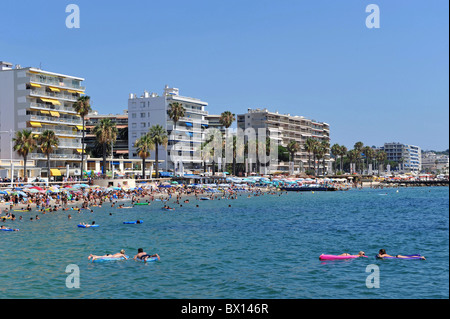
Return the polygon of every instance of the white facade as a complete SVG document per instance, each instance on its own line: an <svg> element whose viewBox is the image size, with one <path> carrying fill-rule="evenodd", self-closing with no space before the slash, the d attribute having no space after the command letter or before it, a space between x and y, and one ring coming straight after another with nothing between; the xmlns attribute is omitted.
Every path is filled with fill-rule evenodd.
<svg viewBox="0 0 450 319"><path fill-rule="evenodd" d="M266 136L272 135L272 133L275 133L276 138L281 145L286 147L290 141L295 140L300 146L300 151L295 154L294 159L294 171L305 171L313 168L313 160L304 147L307 138L312 138L321 141L330 141L330 128L328 123L308 119L302 116L293 116L289 114L280 114L277 112L269 112L267 108L261 109L248 109L247 113L237 115L237 128L244 130L251 128L256 131L262 128L266 130ZM316 165L319 167L320 172L324 172L328 170L330 161L329 149L326 156L326 164L323 168L323 161L318 161ZM279 163L278 169L285 171L289 170L288 163ZM307 167L310 163L311 167Z"/></svg>
<svg viewBox="0 0 450 319"><path fill-rule="evenodd" d="M59 168L66 170L67 166L72 170L71 175L81 168L82 131L82 121L72 106L85 89L80 83L85 79L77 77L50 72L31 67L23 68L17 66L13 69L11 64L0 62L0 131L11 131L15 132L25 129L30 129L37 138L45 130L53 130L59 139L59 146L50 157L51 168L55 170L55 177L59 174ZM11 134L1 133L0 138L0 159L10 159L10 148ZM37 167L46 168L46 155L44 155L38 146L29 156L29 160L34 160ZM15 151L12 159L22 159Z"/></svg>
<svg viewBox="0 0 450 319"><path fill-rule="evenodd" d="M204 118L208 113L204 110L208 103L195 98L180 96L178 88L170 88L166 85L162 97L155 93L144 92L143 96L137 97L135 93L130 95L128 102L129 150L129 158L139 158L134 145L137 139L146 134L152 126L159 124L167 131L169 137L169 141L167 149L160 145L158 152L159 161L165 161L159 165L161 169L170 170L177 172L200 170L202 166L202 161L198 151L204 138L204 130L208 125L208 121ZM175 128L173 122L168 115L170 104L176 102L180 102L186 110L185 116L178 121ZM154 160L155 153L152 151L150 159Z"/></svg>
<svg viewBox="0 0 450 319"><path fill-rule="evenodd" d="M422 154L422 170L426 172L438 173L448 174L449 170L449 156L447 155L438 155L433 152L425 152L423 153Z"/></svg>
<svg viewBox="0 0 450 319"><path fill-rule="evenodd" d="M385 143L382 149L386 152L388 161L394 161L400 164L400 170L406 172L420 172L422 168L422 161L421 148L417 146L399 143L391 142L393 143Z"/></svg>

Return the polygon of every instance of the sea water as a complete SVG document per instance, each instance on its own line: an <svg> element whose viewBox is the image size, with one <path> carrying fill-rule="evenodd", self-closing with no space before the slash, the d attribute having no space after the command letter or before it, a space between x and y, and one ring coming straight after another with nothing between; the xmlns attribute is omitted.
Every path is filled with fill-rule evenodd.
<svg viewBox="0 0 450 319"><path fill-rule="evenodd" d="M168 204L176 209L172 211L162 210L163 202L154 202L148 206L136 206L131 209L110 208L110 203L93 208L94 212L61 211L43 214L38 212L15 212L16 217L23 216L23 220L4 222L7 227L20 228L19 232L0 232L0 298L143 298L147 299L204 298L274 299L333 298L449 298L449 187L422 188L368 189L330 192L279 193L248 198L245 192L235 200L221 200L197 201L191 197L190 203ZM149 254L158 253L162 260L158 262L145 263L132 260L100 263L90 263L87 258L89 254L101 255L125 249L127 255L134 256L141 247ZM426 256L427 260L377 260L374 255L382 248L392 255L417 253ZM361 249L369 258L334 261L319 261L319 254L357 254ZM377 268L378 288L367 284L368 277L376 273L367 270ZM91 223L93 220L101 227L91 229L76 227L79 222ZM122 224L137 219L144 220L143 224ZM71 276L76 278L78 285L70 285ZM41 219L30 221L37 213ZM77 272L66 271L74 266Z"/></svg>

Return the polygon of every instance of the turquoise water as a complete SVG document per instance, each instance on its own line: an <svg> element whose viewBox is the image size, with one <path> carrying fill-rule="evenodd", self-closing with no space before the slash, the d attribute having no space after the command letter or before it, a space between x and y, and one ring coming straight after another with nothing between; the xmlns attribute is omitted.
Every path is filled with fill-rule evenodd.
<svg viewBox="0 0 450 319"><path fill-rule="evenodd" d="M236 200L192 201L173 211L162 211L160 201L148 206L138 206L132 209L94 208L94 213L70 211L73 219L67 220L68 211L40 214L40 220L28 221L35 213L15 213L24 216L24 221L6 221L6 226L20 228L19 232L0 232L0 298L204 298L275 299L332 298L449 298L449 187L411 188L375 190L368 189L337 192L294 193L247 198L246 193ZM106 263L90 263L86 257L90 254L114 253L124 248L128 255L134 256L140 246L148 253L159 253L161 261L148 264L132 260ZM419 253L427 257L427 261L377 260L373 257L382 247L390 254L408 254ZM348 261L321 262L318 258L320 254L356 253L363 249L369 257ZM79 267L80 288L66 288L66 267L72 263ZM378 266L380 287L369 289L366 285L366 267L372 264ZM94 220L101 226L95 229L83 229L76 226L79 222L89 223ZM125 225L121 222L142 219L145 223L138 225Z"/></svg>

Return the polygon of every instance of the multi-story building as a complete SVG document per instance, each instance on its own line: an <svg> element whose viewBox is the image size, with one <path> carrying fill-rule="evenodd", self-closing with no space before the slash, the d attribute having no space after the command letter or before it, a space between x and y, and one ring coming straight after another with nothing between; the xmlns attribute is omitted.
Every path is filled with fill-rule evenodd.
<svg viewBox="0 0 450 319"><path fill-rule="evenodd" d="M247 113L237 115L237 125L238 129L245 130L252 127L257 135L258 129L266 129L266 136L270 136L278 140L279 144L286 147L290 141L296 141L300 146L300 151L295 154L294 159L294 171L305 171L314 167L312 157L310 161L310 155L305 149L305 143L308 138L312 138L321 141L330 141L330 129L329 124L306 118L302 116L293 116L289 114L280 114L277 112L269 112L266 108L262 109L248 109ZM327 171L330 159L329 148L325 156L326 162L325 167L323 167L323 161L318 161L316 165L321 172ZM288 163L279 163L277 169L283 171L289 171Z"/></svg>
<svg viewBox="0 0 450 319"><path fill-rule="evenodd" d="M384 150L387 155L387 160L397 162L399 165L399 170L405 172L421 172L421 148L417 146L399 143L392 142L390 143L385 143L381 149Z"/></svg>
<svg viewBox="0 0 450 319"><path fill-rule="evenodd" d="M62 173L73 175L81 169L82 136L82 120L72 106L79 97L84 94L85 88L82 84L83 78L46 71L37 68L29 67L23 68L17 65L13 68L11 63L0 62L0 131L11 131L15 132L25 129L31 130L35 136L40 136L44 130L53 130L59 139L59 146L50 156L50 164L53 176L58 176ZM47 158L38 146L29 156L29 160L35 160L35 167L41 167L44 178L47 173ZM0 142L0 158L7 159L10 155L10 136L2 134ZM14 152L13 159L20 159L19 155ZM65 172L68 166L70 172Z"/></svg>
<svg viewBox="0 0 450 319"><path fill-rule="evenodd" d="M100 114L99 115L97 111L93 111L85 117L85 127L86 131L85 136L86 149L91 150L88 152L92 155L97 155L97 157L101 157L101 152L95 152L100 150L96 142L96 138L94 134L93 135L93 130L97 124L99 124L100 120L106 118L111 120L111 122L115 124L118 131L117 138L112 147L113 153L113 158L128 158L128 111L124 110L123 114Z"/></svg>
<svg viewBox="0 0 450 319"><path fill-rule="evenodd" d="M208 125L208 121L204 118L208 113L205 109L208 103L196 98L181 96L178 88L170 88L166 84L162 97L155 93L144 92L142 96L138 97L134 94L130 94L128 102L128 117L129 124L128 129L129 135L128 140L129 158L139 158L136 151L135 142L143 135L147 133L152 126L159 124L168 132L169 140L167 148L160 146L158 153L161 169L172 170L175 172L182 172L200 170L203 163L198 151L204 139L204 130ZM175 126L168 114L170 104L175 102L182 104L186 111L185 116L179 119ZM151 159L154 159L154 152L152 152Z"/></svg>
<svg viewBox="0 0 450 319"><path fill-rule="evenodd" d="M435 173L448 174L449 168L449 156L447 155L439 155L433 152L423 152L422 155L422 171L426 172L427 173Z"/></svg>

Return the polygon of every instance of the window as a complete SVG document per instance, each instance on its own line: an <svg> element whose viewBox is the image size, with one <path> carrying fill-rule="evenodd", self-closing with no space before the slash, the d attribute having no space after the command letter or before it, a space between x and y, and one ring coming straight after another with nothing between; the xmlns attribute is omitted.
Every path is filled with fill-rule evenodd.
<svg viewBox="0 0 450 319"><path fill-rule="evenodd" d="M136 113L132 113L131 116L132 114L132 118L136 118Z"/></svg>
<svg viewBox="0 0 450 319"><path fill-rule="evenodd" d="M140 126L141 128L145 128L146 127L146 123L144 122L140 123L141 125Z"/></svg>
<svg viewBox="0 0 450 319"><path fill-rule="evenodd" d="M145 118L146 113L145 112L141 112L143 113L140 113L140 117L143 118Z"/></svg>
<svg viewBox="0 0 450 319"><path fill-rule="evenodd" d="M136 128L137 127L137 123L132 123L132 128Z"/></svg>

